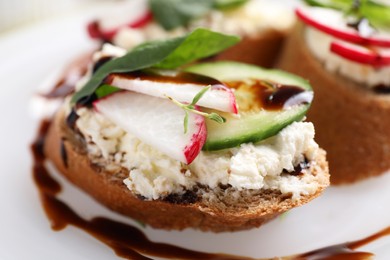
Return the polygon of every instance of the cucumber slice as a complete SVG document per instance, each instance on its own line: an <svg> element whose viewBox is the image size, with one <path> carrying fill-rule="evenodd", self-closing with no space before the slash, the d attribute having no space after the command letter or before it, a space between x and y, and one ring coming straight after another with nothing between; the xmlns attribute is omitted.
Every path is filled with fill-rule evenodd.
<svg viewBox="0 0 390 260"><path fill-rule="evenodd" d="M226 123L220 124L210 120L206 120L208 135L203 150L211 151L235 147L243 143L254 142L258 142L276 134L285 127L295 121L301 121L304 117L310 105L310 100L306 103L302 103L285 108L267 110L263 108L259 98L255 96L257 92L255 90L256 84L248 84L246 89L239 88L235 91L235 95L239 108L239 117L234 115L217 111L220 115L226 118ZM225 62L218 62L197 64L184 69L188 72L209 76L226 83L258 80L276 83L289 86L293 86L301 88L311 97L313 91L307 81L297 76L278 70L267 70L255 66L234 62L223 61Z"/></svg>

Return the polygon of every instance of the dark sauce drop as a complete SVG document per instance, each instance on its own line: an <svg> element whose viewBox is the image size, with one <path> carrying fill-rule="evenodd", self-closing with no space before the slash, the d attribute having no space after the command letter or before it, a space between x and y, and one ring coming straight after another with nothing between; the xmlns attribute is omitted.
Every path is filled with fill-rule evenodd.
<svg viewBox="0 0 390 260"><path fill-rule="evenodd" d="M177 204L191 204L196 202L200 199L196 192L192 191L187 191L183 194L179 194L181 195L175 194L171 194L167 196L164 200L170 203Z"/></svg>
<svg viewBox="0 0 390 260"><path fill-rule="evenodd" d="M102 65L103 65L109 61L113 59L113 57L107 56L105 57L100 58L96 63L95 61L95 63L92 70L94 74Z"/></svg>
<svg viewBox="0 0 390 260"><path fill-rule="evenodd" d="M374 86L373 89L375 93L380 94L390 94L390 86L387 85L387 86L383 84L381 84Z"/></svg>
<svg viewBox="0 0 390 260"><path fill-rule="evenodd" d="M41 94L41 97L42 96L49 99L64 98L69 95L73 93L75 89L75 85L79 80L87 71L87 58L83 57L66 73L62 77L52 89L51 91L45 94Z"/></svg>
<svg viewBox="0 0 390 260"><path fill-rule="evenodd" d="M62 79L57 83L56 87L52 89L53 90L48 93L44 94L41 95L44 97L49 99L60 98L66 97L74 92L74 84L70 84L70 83L65 80L67 79Z"/></svg>
<svg viewBox="0 0 390 260"><path fill-rule="evenodd" d="M304 161L300 162L299 164L295 166L293 171L290 171L290 172L284 169L283 172L284 173L295 176L299 176L304 174L303 171L305 169L311 168L310 167L310 163L305 157Z"/></svg>
<svg viewBox="0 0 390 260"><path fill-rule="evenodd" d="M184 84L186 83L202 85L224 85L221 82L213 78L197 74L185 72L165 71L159 71L159 72L152 70L142 70L134 72L117 74L110 74L105 81L105 83L109 84L113 81L114 77L117 77L129 79L139 79L151 81L155 82L172 83Z"/></svg>
<svg viewBox="0 0 390 260"><path fill-rule="evenodd" d="M264 91L264 98L263 102L264 104L264 108L268 110L278 110L283 109L288 100L290 100L295 96L296 96L301 93L305 92L305 90L301 88L296 86L280 85L276 85L275 88ZM306 104L309 102L301 102Z"/></svg>
<svg viewBox="0 0 390 260"><path fill-rule="evenodd" d="M76 106L78 108L83 107L92 108L93 106L93 102L98 99L96 94L94 93L88 96L82 97L81 99L77 101Z"/></svg>
<svg viewBox="0 0 390 260"><path fill-rule="evenodd" d="M76 122L79 117L76 112L75 108L72 108L71 112L69 114L66 119L66 123L69 128L74 130L76 125Z"/></svg>
<svg viewBox="0 0 390 260"><path fill-rule="evenodd" d="M63 163L66 168L68 168L68 157L66 149L64 143L64 139L61 139L61 144L60 148L61 150L60 152Z"/></svg>
<svg viewBox="0 0 390 260"><path fill-rule="evenodd" d="M50 174L45 165L46 159L44 152L44 145L47 132L51 122L49 121L43 121L40 126L37 136L31 147L32 154L34 159L33 170L33 178L38 188L42 204L46 214L51 224L52 229L58 231L63 229L70 225L78 228L88 233L111 248L119 256L128 259L154 259L147 256L174 259L202 259L225 260L249 260L253 258L221 254L217 254L205 253L186 249L163 243L157 243L150 241L142 231L130 225L102 217L95 217L89 220L83 218L79 215L69 206L56 196L61 192L61 186ZM390 226L382 231L364 239L348 243L333 246L298 255L283 257L278 258L283 260L294 259L304 259L308 260L313 259L322 259L335 260L348 259L353 260L366 259L374 254L363 252L358 252L354 250L384 236L390 235ZM193 195L190 194L188 198L192 199Z"/></svg>
<svg viewBox="0 0 390 260"><path fill-rule="evenodd" d="M354 19L352 20L347 22L347 26L357 31L358 33L359 31L359 27L360 25L363 21L363 19Z"/></svg>
<svg viewBox="0 0 390 260"><path fill-rule="evenodd" d="M237 96L241 90L246 93L251 93L250 97L246 94L244 102L251 99L248 103L253 105L250 107L246 108L246 110L258 110L262 109L269 110L281 110L287 108L291 106L303 104L310 104L312 96L309 91L297 86L288 85L284 85L280 84L256 79L253 79L247 82L241 81L237 81L225 82L231 88L236 89ZM309 95L304 95L298 96L303 93L307 93ZM246 106L239 105L240 109Z"/></svg>

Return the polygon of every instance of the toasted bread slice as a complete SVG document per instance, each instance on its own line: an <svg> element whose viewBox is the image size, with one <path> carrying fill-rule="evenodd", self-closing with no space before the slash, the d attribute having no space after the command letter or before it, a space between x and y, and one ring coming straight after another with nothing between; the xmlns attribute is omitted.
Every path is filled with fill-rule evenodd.
<svg viewBox="0 0 390 260"><path fill-rule="evenodd" d="M304 25L300 23L287 39L285 47L277 67L308 79L313 87L315 94L311 108L307 114L308 120L314 123L316 130L316 141L327 151L331 174L331 184L337 184L350 183L370 177L379 175L390 169L390 94L379 94L339 75L327 71L321 62L314 57L306 45L304 38Z"/></svg>
<svg viewBox="0 0 390 260"><path fill-rule="evenodd" d="M292 208L304 204L320 195L324 188L328 186L329 180L328 168L324 151L320 151L316 161L310 163L310 172L317 187L316 193L309 195L302 195L297 201L277 191L267 190L256 190L238 191L228 187L221 187L213 190L200 186L193 190L187 192L183 195L169 196L163 200L156 200L148 201L132 193L122 182L127 173L119 172L114 174L106 172L100 167L92 163L89 159L82 138L66 125L63 111L59 112L52 123L45 144L45 152L47 157L67 179L106 206L111 209L156 228L169 229L175 229L194 228L202 230L215 232L241 230L260 226L267 221Z"/></svg>

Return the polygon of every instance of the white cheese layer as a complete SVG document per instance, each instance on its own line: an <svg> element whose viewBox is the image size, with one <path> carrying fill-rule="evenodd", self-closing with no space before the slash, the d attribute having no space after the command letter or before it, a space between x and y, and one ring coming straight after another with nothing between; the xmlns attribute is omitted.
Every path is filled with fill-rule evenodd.
<svg viewBox="0 0 390 260"><path fill-rule="evenodd" d="M122 27L112 41L116 45L128 49L146 41L181 36L199 27L204 27L222 33L239 35L244 36L249 36L258 35L268 30L285 31L291 27L294 22L295 18L291 8L280 3L263 0L251 0L241 7L226 11L214 10L203 17L193 21L187 27L179 27L167 32L164 28L154 21L139 29L134 29L127 27Z"/></svg>
<svg viewBox="0 0 390 260"><path fill-rule="evenodd" d="M296 199L305 194L313 194L317 188L317 184L311 180L312 175L304 174L298 177L287 174L282 174L284 170L293 171L295 166L306 159L313 161L317 155L318 147L314 140L314 128L311 123L303 122L296 122L286 127L275 136L256 144L251 143L243 144L239 147L213 152L201 152L191 165L185 165L163 154L112 123L103 116L88 109L83 108L76 111L80 117L77 121L77 127L86 139L89 156L93 162L105 167L109 171L117 171L122 168L126 169L130 172L124 182L131 191L148 199L158 199L173 193L180 194L198 184L204 185L213 188L221 185L230 185L238 190L247 189L268 189L279 190L284 194L291 194Z"/></svg>
<svg viewBox="0 0 390 260"><path fill-rule="evenodd" d="M305 40L311 52L318 60L322 62L325 68L330 72L339 74L358 83L360 83L369 88L382 84L386 86L390 86L390 66L376 68L372 66L359 63L348 60L331 52L330 49L331 42L335 40L335 38L316 29L308 26L305 30Z"/></svg>

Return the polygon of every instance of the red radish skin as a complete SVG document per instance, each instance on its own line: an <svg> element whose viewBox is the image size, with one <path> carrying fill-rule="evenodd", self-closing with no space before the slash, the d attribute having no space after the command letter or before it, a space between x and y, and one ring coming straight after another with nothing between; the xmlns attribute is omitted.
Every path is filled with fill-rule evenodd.
<svg viewBox="0 0 390 260"><path fill-rule="evenodd" d="M141 28L145 26L151 21L153 20L153 15L151 11L147 11L144 16L139 19L136 21L128 25L128 27L130 27L134 29Z"/></svg>
<svg viewBox="0 0 390 260"><path fill-rule="evenodd" d="M102 30L99 25L99 22L95 20L95 21L90 22L87 26L87 30L89 35L92 39L101 39L107 41L111 41L121 28L126 27L132 28L134 29L141 28L145 26L151 21L153 20L153 14L149 11L148 11L141 18L133 22L123 26L120 26L114 29L108 30Z"/></svg>
<svg viewBox="0 0 390 260"><path fill-rule="evenodd" d="M207 138L207 131L205 122L203 117L199 115L196 115L196 124L199 128L197 133L196 133L192 136L190 144L185 147L183 152L185 156L186 160L186 163L189 164L195 159L200 152ZM100 113L98 107L98 103L101 101L106 99L115 94L117 94L120 92L126 92L125 90L121 90L123 91L116 92L106 96L98 100L95 100L92 104L95 112ZM195 105L195 109L199 110L199 107Z"/></svg>
<svg viewBox="0 0 390 260"><path fill-rule="evenodd" d="M238 114L238 105L236 101L236 98L232 90L227 87L223 85L215 85L211 87L213 88L211 89L215 89L227 91L229 93L230 99L228 99L232 102L230 102L230 106L232 109L231 113L236 114Z"/></svg>
<svg viewBox="0 0 390 260"><path fill-rule="evenodd" d="M234 96L233 92L230 92L231 98L230 100L232 100L231 105L234 109L233 112L234 114L238 114L238 106L236 102L235 96Z"/></svg>
<svg viewBox="0 0 390 260"><path fill-rule="evenodd" d="M298 17L304 22L308 25L312 26L323 32L333 36L340 39L350 42L362 45L370 45L384 47L390 47L390 38L369 37L371 38L363 37L355 31L351 30L347 31L340 30L315 20L315 18L310 16L309 12L304 10L298 7L295 12Z"/></svg>
<svg viewBox="0 0 390 260"><path fill-rule="evenodd" d="M184 148L184 154L187 162L185 163L189 164L197 157L206 141L207 137L207 131L205 121L203 117L199 115L196 115L196 124L199 128L198 132L194 134L192 138L191 139L191 143ZM125 92L125 90L121 91L119 91L106 96L98 100L95 100L92 104L95 112L99 113L98 105L99 101L101 101L110 97L111 96L120 92ZM199 110L199 106L195 106L195 110Z"/></svg>
<svg viewBox="0 0 390 260"><path fill-rule="evenodd" d="M338 41L336 42L332 42L330 47L330 51L344 58L352 61L377 67L390 66L390 52L387 53L387 56L383 55L378 51L368 49L364 52L360 49L364 46L356 46L356 48L351 44L344 44Z"/></svg>
<svg viewBox="0 0 390 260"><path fill-rule="evenodd" d="M207 131L205 122L201 117L203 116L198 115L197 121L198 121L196 125L199 127L199 132L192 136L191 142L189 145L184 148L184 154L186 158L187 162L187 164L190 164L197 156L200 152L207 138Z"/></svg>
<svg viewBox="0 0 390 260"><path fill-rule="evenodd" d="M87 27L88 35L93 39L97 39L102 38L102 35L99 28L98 22L96 20L91 22L87 25Z"/></svg>

